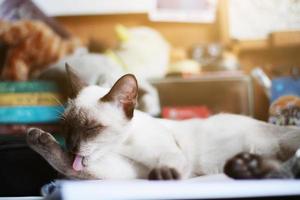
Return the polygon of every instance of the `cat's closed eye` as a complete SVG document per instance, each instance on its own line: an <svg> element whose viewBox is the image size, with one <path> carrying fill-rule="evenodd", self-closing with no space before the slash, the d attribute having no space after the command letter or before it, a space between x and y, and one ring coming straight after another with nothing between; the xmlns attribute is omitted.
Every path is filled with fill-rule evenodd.
<svg viewBox="0 0 300 200"><path fill-rule="evenodd" d="M104 126L100 124L95 125L87 126L86 131L89 132L99 131L104 128Z"/></svg>

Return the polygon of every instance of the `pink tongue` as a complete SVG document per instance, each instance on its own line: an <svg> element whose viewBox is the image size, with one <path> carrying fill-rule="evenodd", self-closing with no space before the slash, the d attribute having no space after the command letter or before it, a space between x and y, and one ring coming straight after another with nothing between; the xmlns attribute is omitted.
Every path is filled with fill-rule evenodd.
<svg viewBox="0 0 300 200"><path fill-rule="evenodd" d="M72 166L74 167L72 168L76 171L79 171L83 169L82 160L83 160L83 156L77 155L76 155Z"/></svg>

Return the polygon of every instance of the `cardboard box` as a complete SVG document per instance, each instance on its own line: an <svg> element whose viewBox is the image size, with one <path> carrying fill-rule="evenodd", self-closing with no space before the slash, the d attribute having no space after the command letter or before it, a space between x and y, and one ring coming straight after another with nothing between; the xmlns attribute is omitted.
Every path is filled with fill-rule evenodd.
<svg viewBox="0 0 300 200"><path fill-rule="evenodd" d="M158 90L160 98L161 107L195 106L205 106L210 110L212 114L224 112L240 114L252 116L253 114L253 95L252 82L249 76L242 74L223 74L218 73L214 74L209 74L185 78L179 77L170 77L163 79L151 80L152 83Z"/></svg>

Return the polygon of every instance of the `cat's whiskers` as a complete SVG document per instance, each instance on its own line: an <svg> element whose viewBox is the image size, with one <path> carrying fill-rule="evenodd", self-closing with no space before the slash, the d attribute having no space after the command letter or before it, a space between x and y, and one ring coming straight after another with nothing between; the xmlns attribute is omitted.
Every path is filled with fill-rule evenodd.
<svg viewBox="0 0 300 200"><path fill-rule="evenodd" d="M61 110L57 108L55 108L55 112L56 111L58 115L60 120L65 120L64 111L65 110ZM56 104L57 102L59 106L64 107L66 106L53 94L51 96L56 102Z"/></svg>
<svg viewBox="0 0 300 200"><path fill-rule="evenodd" d="M64 110L60 110L59 108L54 108L54 110L59 117L61 118L62 114L63 116Z"/></svg>
<svg viewBox="0 0 300 200"><path fill-rule="evenodd" d="M59 118L61 121L66 121L66 117L64 113L60 115Z"/></svg>
<svg viewBox="0 0 300 200"><path fill-rule="evenodd" d="M57 102L55 103L59 103L57 104L64 107L64 104L57 98L56 97L54 94L50 96Z"/></svg>

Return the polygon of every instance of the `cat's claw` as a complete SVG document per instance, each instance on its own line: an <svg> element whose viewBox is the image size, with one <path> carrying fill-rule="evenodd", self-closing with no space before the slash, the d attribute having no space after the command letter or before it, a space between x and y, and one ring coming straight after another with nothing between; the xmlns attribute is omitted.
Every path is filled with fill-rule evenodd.
<svg viewBox="0 0 300 200"><path fill-rule="evenodd" d="M237 179L260 179L265 177L267 173L269 173L272 169L271 167L264 162L263 158L258 155L254 154L248 153L243 152L238 154L229 160L227 162L224 167L224 173L230 177Z"/></svg>
<svg viewBox="0 0 300 200"><path fill-rule="evenodd" d="M174 168L164 167L158 167L160 168L155 168L151 170L148 176L148 179L151 180L176 180L180 179L180 175L178 171Z"/></svg>

